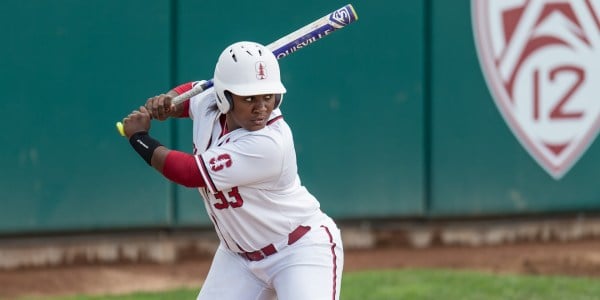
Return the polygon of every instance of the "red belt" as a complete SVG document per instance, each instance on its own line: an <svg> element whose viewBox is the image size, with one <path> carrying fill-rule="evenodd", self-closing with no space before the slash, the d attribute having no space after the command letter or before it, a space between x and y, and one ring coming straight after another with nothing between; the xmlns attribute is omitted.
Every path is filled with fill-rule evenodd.
<svg viewBox="0 0 600 300"><path fill-rule="evenodd" d="M240 253L241 256L251 261L259 261L277 252L277 250L273 244L269 244L259 250L251 252L246 252ZM291 245L297 241L307 233L311 229L310 226L304 226L300 225L293 231L288 235L288 241L287 245Z"/></svg>

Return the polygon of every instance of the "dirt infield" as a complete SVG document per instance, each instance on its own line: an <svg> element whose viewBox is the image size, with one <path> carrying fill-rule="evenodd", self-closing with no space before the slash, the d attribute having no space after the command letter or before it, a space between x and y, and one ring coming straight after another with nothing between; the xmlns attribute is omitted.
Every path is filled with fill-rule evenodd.
<svg viewBox="0 0 600 300"><path fill-rule="evenodd" d="M388 247L366 250L347 250L344 272L372 269L427 268L470 269L496 273L538 274L580 276L600 278L600 239L588 239L568 242L524 243L493 246L472 247L468 246L438 246L421 249L408 247ZM210 265L210 258L201 259L197 258L169 264L117 264L87 265L47 268L36 268L6 271L0 271L0 299L12 299L22 296L40 296L86 294L114 294L138 291L155 291L180 287L199 288Z"/></svg>

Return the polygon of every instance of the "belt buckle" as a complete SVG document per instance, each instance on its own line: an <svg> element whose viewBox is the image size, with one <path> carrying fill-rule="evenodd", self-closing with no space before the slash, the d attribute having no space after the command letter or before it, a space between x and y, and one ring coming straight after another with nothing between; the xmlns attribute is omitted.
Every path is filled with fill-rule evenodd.
<svg viewBox="0 0 600 300"><path fill-rule="evenodd" d="M262 251L260 250L256 250L258 251L250 252L245 252L244 255L248 260L253 261L259 261L265 258L266 257Z"/></svg>

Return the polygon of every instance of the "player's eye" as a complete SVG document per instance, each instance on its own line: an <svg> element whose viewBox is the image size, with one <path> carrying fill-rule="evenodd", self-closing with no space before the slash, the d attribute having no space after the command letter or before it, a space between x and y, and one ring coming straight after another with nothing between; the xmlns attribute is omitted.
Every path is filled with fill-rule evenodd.
<svg viewBox="0 0 600 300"><path fill-rule="evenodd" d="M252 97L247 97L243 100L247 102L252 102Z"/></svg>

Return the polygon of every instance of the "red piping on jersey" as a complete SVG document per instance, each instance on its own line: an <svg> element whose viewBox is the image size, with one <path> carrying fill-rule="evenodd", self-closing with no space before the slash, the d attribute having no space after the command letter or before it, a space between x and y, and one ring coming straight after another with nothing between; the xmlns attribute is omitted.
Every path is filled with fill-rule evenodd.
<svg viewBox="0 0 600 300"><path fill-rule="evenodd" d="M329 230L325 225L321 225L321 226L326 232L329 237L329 241L332 245L331 246L331 250L333 258L333 284L332 299L334 300L336 299L337 277L337 256L335 252L336 243L333 242L333 237Z"/></svg>
<svg viewBox="0 0 600 300"><path fill-rule="evenodd" d="M267 125L270 125L275 122L283 118L283 116L281 115L278 116L272 119L267 122Z"/></svg>
<svg viewBox="0 0 600 300"><path fill-rule="evenodd" d="M242 251L243 252L248 252L243 248L236 242L235 243L238 249Z"/></svg>
<svg viewBox="0 0 600 300"><path fill-rule="evenodd" d="M207 184L207 187L209 187L210 192L213 193L217 192L217 189L207 169L206 168L202 155L195 156L198 158L198 164L201 168L199 169Z"/></svg>
<svg viewBox="0 0 600 300"><path fill-rule="evenodd" d="M229 250L233 251L233 250L229 245L226 240L225 237L221 231L217 221L214 215L212 214L211 213L211 217L214 223L215 227L220 235L221 235L223 242L224 240L225 245ZM209 204L210 206L210 203Z"/></svg>

